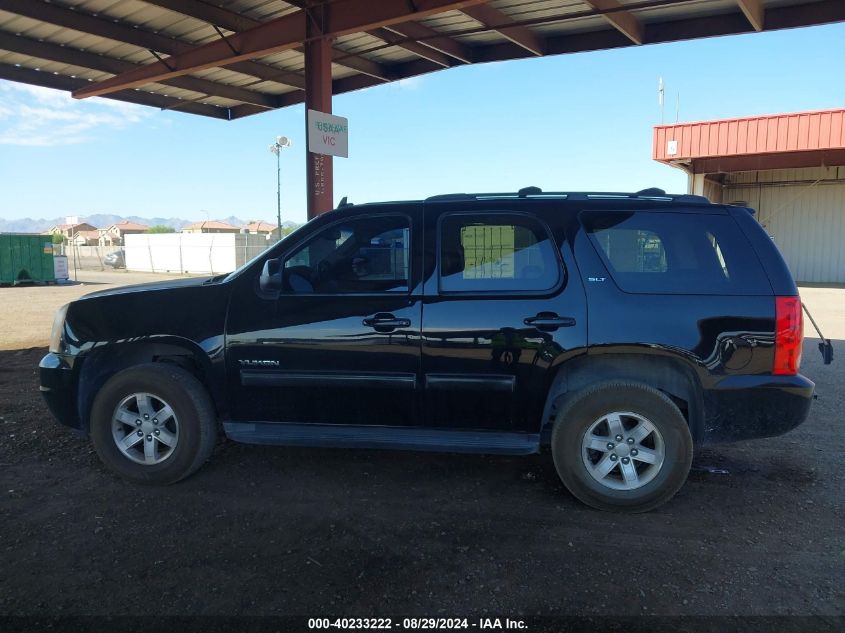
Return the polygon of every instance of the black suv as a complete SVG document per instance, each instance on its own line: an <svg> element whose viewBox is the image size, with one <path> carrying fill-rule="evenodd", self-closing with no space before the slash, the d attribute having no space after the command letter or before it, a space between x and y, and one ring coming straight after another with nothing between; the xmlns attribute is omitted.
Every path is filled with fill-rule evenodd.
<svg viewBox="0 0 845 633"><path fill-rule="evenodd" d="M798 373L803 339L801 305L796 286L779 252L748 209L710 204L705 198L647 190L637 193L545 193L529 187L517 193L443 195L421 201L350 205L322 214L231 275L163 282L93 293L62 308L56 316L49 353L40 363L41 391L59 421L89 434L104 464L135 483L174 483L195 471L211 454L220 422L229 439L257 444L530 454L548 446L561 479L575 496L598 509L646 511L670 499L686 480L695 445L783 434L806 419L815 384Z"/></svg>

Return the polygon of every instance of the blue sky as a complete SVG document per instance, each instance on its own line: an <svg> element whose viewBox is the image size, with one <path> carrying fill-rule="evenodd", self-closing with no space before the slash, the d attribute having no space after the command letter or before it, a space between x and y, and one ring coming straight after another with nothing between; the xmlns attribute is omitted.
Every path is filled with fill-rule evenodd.
<svg viewBox="0 0 845 633"><path fill-rule="evenodd" d="M457 191L503 191L534 184L548 190L634 190L652 185L683 192L687 180L681 172L651 161L652 126L660 121L656 85L661 75L666 83L665 122L674 122L676 95L680 94L680 121L842 107L845 103L842 61L845 57L845 24L456 68L410 80L335 97L334 113L350 119L349 159L335 159L335 201L346 195L354 202L412 198ZM0 82L0 218L80 216L96 213L200 219L235 215L244 219L274 219L276 200L275 159L266 148L279 133L291 137L294 146L283 154L282 198L283 218L301 222L305 216L304 112L301 106L229 122L99 100L77 102L63 93Z"/></svg>

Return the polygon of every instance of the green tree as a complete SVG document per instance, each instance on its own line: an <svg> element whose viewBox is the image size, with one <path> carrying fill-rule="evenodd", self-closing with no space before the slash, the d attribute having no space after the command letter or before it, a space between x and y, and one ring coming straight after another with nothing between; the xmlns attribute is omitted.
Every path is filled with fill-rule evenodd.
<svg viewBox="0 0 845 633"><path fill-rule="evenodd" d="M164 233L174 233L176 232L174 228L169 226L163 225L156 225L149 228L146 232L149 233L153 233L157 234Z"/></svg>
<svg viewBox="0 0 845 633"><path fill-rule="evenodd" d="M60 233L53 233L51 239L53 244L57 244L56 245L64 243L64 236Z"/></svg>

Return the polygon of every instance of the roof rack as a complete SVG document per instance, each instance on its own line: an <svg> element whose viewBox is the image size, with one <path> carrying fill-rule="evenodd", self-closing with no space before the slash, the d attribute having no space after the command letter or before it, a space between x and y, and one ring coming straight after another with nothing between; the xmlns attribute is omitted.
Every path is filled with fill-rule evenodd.
<svg viewBox="0 0 845 633"><path fill-rule="evenodd" d="M478 193L458 193L437 195L427 198L426 202L499 199L541 198L559 198L569 200L616 200L634 199L666 202L677 202L691 204L711 204L707 197L690 194L667 194L664 190L657 188L648 188L633 193L621 192L544 192L540 188L531 186L520 189L516 192Z"/></svg>

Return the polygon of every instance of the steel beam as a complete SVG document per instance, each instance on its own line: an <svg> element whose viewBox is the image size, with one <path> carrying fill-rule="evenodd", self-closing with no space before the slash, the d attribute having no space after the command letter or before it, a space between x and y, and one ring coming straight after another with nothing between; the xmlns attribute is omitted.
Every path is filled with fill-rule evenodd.
<svg viewBox="0 0 845 633"><path fill-rule="evenodd" d="M469 47L424 25L414 22L393 25L386 28L402 36L419 41L419 43L456 59L464 63L472 63L473 59Z"/></svg>
<svg viewBox="0 0 845 633"><path fill-rule="evenodd" d="M55 62L62 63L116 75L140 65L69 47L33 39L0 31L0 49ZM195 77L185 76L161 82L164 84L210 96L215 96L260 106L265 110L279 107L279 96L260 93Z"/></svg>
<svg viewBox="0 0 845 633"><path fill-rule="evenodd" d="M515 25L513 20L507 15L489 5L478 5L462 9L463 13L476 20L489 29L497 32L510 41L533 54L539 56L544 54L544 41L526 26Z"/></svg>
<svg viewBox="0 0 845 633"><path fill-rule="evenodd" d="M385 28L378 28L367 31L367 34L379 39L388 44L393 45L408 51L419 57L430 61L443 68L448 68L453 66L454 62L451 57L418 42L410 41L405 37Z"/></svg>
<svg viewBox="0 0 845 633"><path fill-rule="evenodd" d="M114 93L105 98L118 101L159 108L168 110L173 109L192 114L227 120L230 119L230 110L227 108L185 101L161 95L132 90L123 92ZM0 79L66 91L71 91L89 83L84 79L69 77L6 64L0 64Z"/></svg>
<svg viewBox="0 0 845 633"><path fill-rule="evenodd" d="M72 10L39 0L0 0L0 10L58 26L132 45L170 55L178 55L192 50L194 45L155 33L110 20L101 16L95 16L76 10ZM305 84L303 76L250 61L245 61L240 63L229 65L229 69L260 79L303 89Z"/></svg>
<svg viewBox="0 0 845 633"><path fill-rule="evenodd" d="M339 79L332 80L332 90L333 96L383 84L380 80L364 75L356 75ZM423 59L416 60L396 65L394 71L397 78L408 78L433 72L439 70L441 66ZM234 106L231 110L231 119L236 119L260 113L263 109L250 105ZM283 95L285 102L282 107L304 102L304 92L294 92Z"/></svg>
<svg viewBox="0 0 845 633"><path fill-rule="evenodd" d="M582 0L587 4L596 9L603 12L603 17L635 44L640 45L644 43L644 32L642 24L635 16L625 9L623 5L616 0Z"/></svg>
<svg viewBox="0 0 845 633"><path fill-rule="evenodd" d="M255 19L221 7L215 6L201 0L145 0L148 4L153 4L184 15L209 23L236 33L259 26L262 22ZM385 67L369 59L334 48L333 63L386 81L391 80ZM302 48L297 48L298 52L303 52Z"/></svg>
<svg viewBox="0 0 845 633"><path fill-rule="evenodd" d="M736 0L739 7L755 31L761 31L764 29L765 9L760 0Z"/></svg>
<svg viewBox="0 0 845 633"><path fill-rule="evenodd" d="M305 72L307 84L305 93L306 145L310 129L307 123L307 114L309 109L327 113L332 113L331 47L329 38L319 37L320 31L313 21L309 20L306 28L310 39L305 45ZM306 146L307 166L307 215L310 219L333 208L333 157L325 155L311 153Z"/></svg>
<svg viewBox="0 0 845 633"><path fill-rule="evenodd" d="M210 68L221 67L291 49L303 43L306 38L306 23L310 21L307 14L315 15L318 10L300 10L249 29L172 56L167 61L169 65L155 64L129 71L74 92L76 98L104 95L115 91L132 88ZM332 3L319 5L325 17L325 37L335 37L422 18L439 13L476 4L482 0L418 0L410 5L399 2L371 2L367 0L336 0Z"/></svg>

